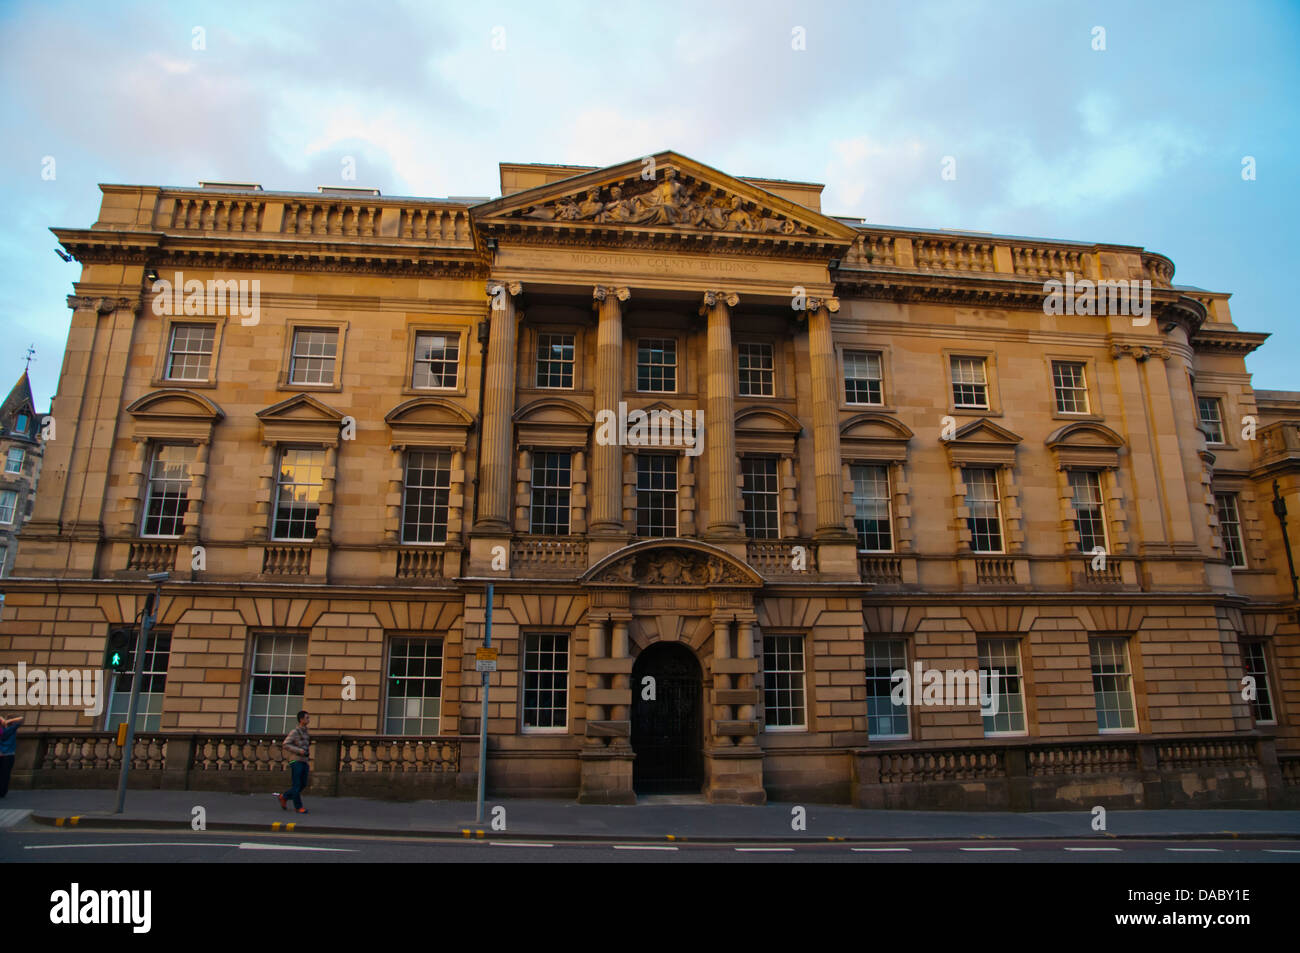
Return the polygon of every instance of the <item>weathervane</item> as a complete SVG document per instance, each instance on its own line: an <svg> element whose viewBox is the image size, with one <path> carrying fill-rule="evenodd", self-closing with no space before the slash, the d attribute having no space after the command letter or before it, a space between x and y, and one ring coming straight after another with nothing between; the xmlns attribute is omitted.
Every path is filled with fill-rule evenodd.
<svg viewBox="0 0 1300 953"><path fill-rule="evenodd" d="M25 374L29 367L35 353L34 344L28 346L29 347L26 352Z"/></svg>

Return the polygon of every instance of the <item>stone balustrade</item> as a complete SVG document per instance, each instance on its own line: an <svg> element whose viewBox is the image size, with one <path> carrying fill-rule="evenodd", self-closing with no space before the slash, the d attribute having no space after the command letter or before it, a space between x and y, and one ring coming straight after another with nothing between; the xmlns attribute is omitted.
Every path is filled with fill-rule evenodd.
<svg viewBox="0 0 1300 953"><path fill-rule="evenodd" d="M808 539L748 540L746 548L746 557L749 564L765 578L801 578L818 571L817 558L817 546ZM795 547L801 547L802 555L796 553Z"/></svg>
<svg viewBox="0 0 1300 953"><path fill-rule="evenodd" d="M439 547L408 547L397 550L396 579L443 579L446 556L444 548Z"/></svg>
<svg viewBox="0 0 1300 953"><path fill-rule="evenodd" d="M269 575L307 576L311 571L311 547L302 545L265 545L263 552L262 572Z"/></svg>
<svg viewBox="0 0 1300 953"><path fill-rule="evenodd" d="M143 541L130 542L125 570L130 571L141 571L150 573L174 570L176 561L178 544L174 543Z"/></svg>
<svg viewBox="0 0 1300 953"><path fill-rule="evenodd" d="M859 574L862 582L880 585L897 585L904 583L903 564L903 558L898 556L882 555L859 554L858 558Z"/></svg>
<svg viewBox="0 0 1300 953"><path fill-rule="evenodd" d="M510 565L515 573L523 575L581 575L588 567L588 545L585 539L570 537L560 537L528 536L512 540L510 551Z"/></svg>
<svg viewBox="0 0 1300 953"><path fill-rule="evenodd" d="M1033 738L969 740L956 747L951 743L885 742L854 751L853 801L858 807L928 809L1090 810L1094 806L1151 809L1171 807L1300 807L1300 755L1277 753L1271 736L1259 735L1171 737L1135 736L1074 741Z"/></svg>

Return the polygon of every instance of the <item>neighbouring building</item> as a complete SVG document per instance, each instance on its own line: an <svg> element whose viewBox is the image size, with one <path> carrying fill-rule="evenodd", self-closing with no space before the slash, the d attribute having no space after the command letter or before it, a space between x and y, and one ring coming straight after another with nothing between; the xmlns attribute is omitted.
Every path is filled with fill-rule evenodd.
<svg viewBox="0 0 1300 953"><path fill-rule="evenodd" d="M802 797L885 807L1032 807L1295 804L1300 740L1300 610L1273 492L1288 510L1291 555L1300 536L1300 394L1253 390L1243 359L1268 336L1236 329L1225 293L1172 284L1173 262L1139 247L886 227L822 213L821 185L732 176L668 151L608 168L502 164L500 199L393 199L365 189L285 193L226 183L193 189L106 185L97 222L54 232L83 267L53 416L58 428L0 623L0 666L98 667L110 627L133 623L152 588L146 573L171 572L143 666L139 783L262 787L298 708L314 713L318 791L459 792L476 769L487 584L492 584L489 791L628 803L637 792L701 791L716 802ZM124 718L132 675L117 675L98 719L69 707L30 708L16 784L106 782L118 757L106 732ZM989 671L987 704L953 693ZM900 669L919 682L899 705Z"/></svg>
<svg viewBox="0 0 1300 953"><path fill-rule="evenodd" d="M0 580L8 575L14 563L19 533L25 521L30 517L42 465L41 418L36 415L28 376L26 370L0 405L0 460L4 469L0 473Z"/></svg>

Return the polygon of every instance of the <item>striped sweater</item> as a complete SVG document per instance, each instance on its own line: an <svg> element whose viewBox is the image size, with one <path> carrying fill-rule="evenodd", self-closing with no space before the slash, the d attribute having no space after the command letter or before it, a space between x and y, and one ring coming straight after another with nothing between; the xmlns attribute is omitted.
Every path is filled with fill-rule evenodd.
<svg viewBox="0 0 1300 953"><path fill-rule="evenodd" d="M292 761L308 761L310 746L310 739L308 729L302 726L297 726L285 739L282 746L293 756Z"/></svg>

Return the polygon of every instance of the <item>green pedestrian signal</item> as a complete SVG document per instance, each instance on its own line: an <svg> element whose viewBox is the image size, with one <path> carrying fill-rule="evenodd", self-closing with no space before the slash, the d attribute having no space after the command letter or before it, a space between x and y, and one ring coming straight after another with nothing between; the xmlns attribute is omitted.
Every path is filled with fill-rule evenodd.
<svg viewBox="0 0 1300 953"><path fill-rule="evenodd" d="M127 664L135 634L133 627L115 627L110 629L105 650L103 668L120 673L128 668Z"/></svg>

